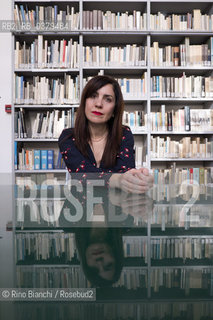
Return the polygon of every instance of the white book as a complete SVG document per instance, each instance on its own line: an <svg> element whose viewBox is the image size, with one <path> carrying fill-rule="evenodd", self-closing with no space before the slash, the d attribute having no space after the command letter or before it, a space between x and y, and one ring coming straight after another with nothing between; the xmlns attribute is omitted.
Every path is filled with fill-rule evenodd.
<svg viewBox="0 0 213 320"><path fill-rule="evenodd" d="M40 137L43 138L47 138L47 133L49 118L49 113L50 113L48 110L44 116L42 124L41 132Z"/></svg>
<svg viewBox="0 0 213 320"><path fill-rule="evenodd" d="M136 11L136 30L142 30L141 18L143 18L141 16L141 12L140 11Z"/></svg>
<svg viewBox="0 0 213 320"><path fill-rule="evenodd" d="M68 68L69 68L67 61L68 53L68 45L66 45L65 48L65 58L63 63L63 67Z"/></svg>
<svg viewBox="0 0 213 320"><path fill-rule="evenodd" d="M78 65L79 57L79 51L80 53L79 47L79 43L78 45L77 41L74 41L73 46L73 66L75 69Z"/></svg>
<svg viewBox="0 0 213 320"><path fill-rule="evenodd" d="M142 157L143 147L141 146L137 146L136 149L136 163L138 168L142 167Z"/></svg>
<svg viewBox="0 0 213 320"><path fill-rule="evenodd" d="M56 135L55 138L58 138L64 128L65 116L64 111L62 111L61 116L62 117L59 117L57 125Z"/></svg>
<svg viewBox="0 0 213 320"><path fill-rule="evenodd" d="M44 42L43 56L43 60L42 67L43 68L47 67L47 63L48 49L48 42L46 39Z"/></svg>
<svg viewBox="0 0 213 320"><path fill-rule="evenodd" d="M63 54L64 40L60 40L59 55L59 62L58 67L61 67L59 68L63 67Z"/></svg>
<svg viewBox="0 0 213 320"><path fill-rule="evenodd" d="M38 35L38 68L42 68L43 58L43 35Z"/></svg>
<svg viewBox="0 0 213 320"><path fill-rule="evenodd" d="M116 14L115 13L111 13L111 28L112 30L116 30Z"/></svg>
<svg viewBox="0 0 213 320"><path fill-rule="evenodd" d="M134 28L134 26L133 15L129 15L128 17L127 28L129 30L133 30Z"/></svg>
<svg viewBox="0 0 213 320"><path fill-rule="evenodd" d="M70 39L70 67L73 68L75 67L74 60L75 45L75 40L73 44L73 40L71 39Z"/></svg>
<svg viewBox="0 0 213 320"><path fill-rule="evenodd" d="M61 83L60 86L60 93L59 102L60 104L64 104L65 90L65 84Z"/></svg>
<svg viewBox="0 0 213 320"><path fill-rule="evenodd" d="M45 18L44 20L44 8L45 7L41 6L39 8L39 22L44 22Z"/></svg>
<svg viewBox="0 0 213 320"><path fill-rule="evenodd" d="M130 63L130 55L131 45L127 44L126 47L126 64L129 65Z"/></svg>
<svg viewBox="0 0 213 320"><path fill-rule="evenodd" d="M55 111L54 111L50 112L50 114L48 124L47 134L47 138L52 138L53 136L53 127L54 115Z"/></svg>
<svg viewBox="0 0 213 320"><path fill-rule="evenodd" d="M19 63L20 51L20 45L19 41L16 41L15 44L15 60L14 58L15 62L15 69L18 69L19 67L19 65L20 61Z"/></svg>
<svg viewBox="0 0 213 320"><path fill-rule="evenodd" d="M46 98L45 93L45 77L41 77L40 82L40 95L39 93L40 99L40 103L44 104L46 103L46 99L44 98Z"/></svg>
<svg viewBox="0 0 213 320"><path fill-rule="evenodd" d="M166 124L165 119L166 121L165 105L161 105L161 112L162 126L162 131L166 131Z"/></svg>
<svg viewBox="0 0 213 320"><path fill-rule="evenodd" d="M37 138L37 134L39 121L40 113L37 113L36 117L33 124L32 133L32 138Z"/></svg>
<svg viewBox="0 0 213 320"><path fill-rule="evenodd" d="M137 45L135 44L133 44L132 47L132 54L131 65L136 65L136 49Z"/></svg>
<svg viewBox="0 0 213 320"><path fill-rule="evenodd" d="M53 138L57 138L58 136L58 130L59 114L59 110L55 110L53 122Z"/></svg>
<svg viewBox="0 0 213 320"><path fill-rule="evenodd" d="M74 7L71 7L70 21L71 23L71 30L74 30L76 27L75 22L76 24L75 18Z"/></svg>
<svg viewBox="0 0 213 320"><path fill-rule="evenodd" d="M19 24L20 22L19 9L17 4L15 4L14 13L14 20L16 24Z"/></svg>
<svg viewBox="0 0 213 320"><path fill-rule="evenodd" d="M53 51L53 67L58 67L59 57L59 40L55 40L55 42L53 48L54 48Z"/></svg>
<svg viewBox="0 0 213 320"><path fill-rule="evenodd" d="M71 38L68 42L66 49L66 58L65 60L66 68L72 68L71 61L70 62L71 54L71 43L72 39Z"/></svg>

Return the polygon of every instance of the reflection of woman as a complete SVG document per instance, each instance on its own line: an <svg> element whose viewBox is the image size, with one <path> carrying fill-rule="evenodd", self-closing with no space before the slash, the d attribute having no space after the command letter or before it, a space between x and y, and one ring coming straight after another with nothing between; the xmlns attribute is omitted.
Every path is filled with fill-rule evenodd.
<svg viewBox="0 0 213 320"><path fill-rule="evenodd" d="M82 266L84 273L86 277L90 282L92 286L108 286L114 283L119 279L123 264L123 250L122 237L121 230L116 228L85 228L81 229L76 229L76 243Z"/></svg>
<svg viewBox="0 0 213 320"><path fill-rule="evenodd" d="M82 177L86 177L86 172L98 173L100 178L107 176L109 179L109 185L113 187L118 187L126 191L141 193L146 192L154 180L146 168L135 169L135 165L133 149L134 142L132 134L129 128L122 126L122 117L124 105L122 94L118 82L113 78L106 76L96 76L89 81L85 87L82 94L80 105L78 110L74 129L67 129L63 131L59 139L59 147L69 172L77 172L84 173Z"/></svg>

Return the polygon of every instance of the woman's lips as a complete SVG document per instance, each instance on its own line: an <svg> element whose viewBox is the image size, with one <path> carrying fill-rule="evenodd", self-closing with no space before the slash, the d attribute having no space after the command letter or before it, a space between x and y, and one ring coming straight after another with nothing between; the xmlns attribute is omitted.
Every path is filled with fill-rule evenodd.
<svg viewBox="0 0 213 320"><path fill-rule="evenodd" d="M95 111L91 112L95 115L102 116L100 115L104 115L100 112Z"/></svg>

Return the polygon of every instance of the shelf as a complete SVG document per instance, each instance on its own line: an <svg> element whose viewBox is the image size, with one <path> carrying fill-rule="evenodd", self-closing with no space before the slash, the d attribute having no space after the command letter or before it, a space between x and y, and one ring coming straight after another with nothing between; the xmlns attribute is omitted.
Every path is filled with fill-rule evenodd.
<svg viewBox="0 0 213 320"><path fill-rule="evenodd" d="M15 174L26 173L30 174L33 173L67 173L67 170L65 169L54 169L52 170L15 170Z"/></svg>
<svg viewBox="0 0 213 320"><path fill-rule="evenodd" d="M151 131L151 134L154 135L209 135L207 134L213 135L213 132L211 131L194 132L190 131L181 132L177 131Z"/></svg>
<svg viewBox="0 0 213 320"><path fill-rule="evenodd" d="M25 138L18 138L16 139L15 140L15 141L20 142L58 142L58 138L51 139L51 138L27 138L23 139Z"/></svg>
<svg viewBox="0 0 213 320"><path fill-rule="evenodd" d="M184 265L171 266L165 265L167 266L151 266L151 269L160 269L164 268L169 269L198 269L200 270L201 268L205 270L206 269L213 269L213 266L211 265L207 265L201 266L195 265L191 266L193 265L186 265L182 266Z"/></svg>
<svg viewBox="0 0 213 320"><path fill-rule="evenodd" d="M208 71L208 72L212 72L213 71L213 67L211 66L206 66L197 65L193 66L187 67L181 66L176 66L178 67L173 66L169 67L170 66L151 66L150 68L151 72L153 71L160 72L164 71L166 72L170 71L175 72L187 72L187 71L194 74L200 73Z"/></svg>
<svg viewBox="0 0 213 320"><path fill-rule="evenodd" d="M83 66L83 70L101 70L99 69L108 70L136 70L134 71L143 70L147 70L147 67L145 66L120 66L116 67L110 66Z"/></svg>
<svg viewBox="0 0 213 320"><path fill-rule="evenodd" d="M61 108L65 109L76 108L80 106L77 104L41 104L43 105L39 104L14 104L14 108L18 108L35 109L56 109Z"/></svg>
<svg viewBox="0 0 213 320"><path fill-rule="evenodd" d="M109 3L113 2L112 3L114 2L119 3L119 2L124 3L128 3L129 5L129 0L102 0L101 2L103 3L108 2L106 3L110 2ZM87 2L94 3L100 3L100 0L84 0L81 2L85 3L89 3ZM140 3L147 3L147 1L145 0L140 0ZM138 3L138 1L133 0L133 3Z"/></svg>
<svg viewBox="0 0 213 320"><path fill-rule="evenodd" d="M145 97L138 97L133 95L129 96L126 96L124 93L123 95L124 101L127 102L134 102L147 101L147 98Z"/></svg>
<svg viewBox="0 0 213 320"><path fill-rule="evenodd" d="M178 239L187 238L191 238L195 239L193 238L203 239L210 238L211 240L212 236L208 235L178 235L174 234L173 236L169 235L170 236L166 235L151 235L151 239Z"/></svg>
<svg viewBox="0 0 213 320"><path fill-rule="evenodd" d="M79 72L79 69L75 69L59 68L28 68L24 68L22 69L15 69L14 72L17 73L64 73L75 72Z"/></svg>
<svg viewBox="0 0 213 320"><path fill-rule="evenodd" d="M68 36L79 35L79 31L75 31L71 30L67 31L35 31L34 29L31 31L14 31L11 33L15 36L34 36L32 37L39 35L37 34L48 35L65 35L63 36L67 35Z"/></svg>
<svg viewBox="0 0 213 320"><path fill-rule="evenodd" d="M165 227L162 231L162 227L161 225L155 226L152 225L151 230L151 236L156 237L157 237L160 235L165 236L174 237L174 234L184 237L193 236L203 236L204 233L207 236L213 236L213 230L212 226L208 227L190 227L190 226L186 228L184 227L174 226L168 227L170 226L165 226Z"/></svg>
<svg viewBox="0 0 213 320"><path fill-rule="evenodd" d="M156 259L152 258L151 260L152 268L164 268L179 267L185 269L191 268L193 269L197 267L202 268L207 268L211 266L212 266L211 259L208 259L205 264L202 263L202 259L200 262L199 259L186 259L186 261L184 262L180 260L184 260L180 258L176 258L172 257L174 258ZM175 263L175 267L174 265Z"/></svg>
<svg viewBox="0 0 213 320"><path fill-rule="evenodd" d="M174 162L179 161L213 161L213 158L183 158L185 159L179 158L151 158L151 160L152 162L157 161L170 161Z"/></svg>
<svg viewBox="0 0 213 320"><path fill-rule="evenodd" d="M21 2L26 3L24 2L29 3L27 2L32 3L36 3L34 4L39 3L51 2L55 3L53 2L62 3L68 3L71 1L69 0L56 0L58 1L50 0L18 0L13 2L18 3L23 3ZM81 1L79 0L72 0L72 2L80 3L79 2Z"/></svg>
<svg viewBox="0 0 213 320"><path fill-rule="evenodd" d="M119 30L86 30L85 29L78 31L83 35L117 35L148 35L148 31L144 30L123 30L125 29Z"/></svg>
<svg viewBox="0 0 213 320"><path fill-rule="evenodd" d="M143 30L91 30L93 29L88 30L82 29L74 30L62 31L64 30L50 31L43 31L32 29L32 31L17 30L12 32L14 35L33 36L37 36L38 34L49 35L67 35L71 36L76 35L76 36L81 35L85 36L88 35L98 35L96 36L103 35L101 36L110 35L137 35L144 36L148 35L153 36L171 36L171 33L174 37L175 35L180 36L212 36L212 32L208 31L191 31L193 30L187 31L177 31L171 30L165 31Z"/></svg>
<svg viewBox="0 0 213 320"><path fill-rule="evenodd" d="M31 269L38 268L54 268L52 267L57 268L76 268L80 269L80 264L76 265L78 264L73 264L73 266L70 262L70 264L66 263L68 264L51 264L45 263L47 264L18 264L17 263L16 268L23 268L23 267Z"/></svg>
<svg viewBox="0 0 213 320"><path fill-rule="evenodd" d="M72 102L74 103L66 104L20 104L22 103L18 104L16 103L14 104L15 108L25 107L26 108L55 108L68 108L80 106L76 104L78 103L76 102Z"/></svg>
<svg viewBox="0 0 213 320"><path fill-rule="evenodd" d="M150 100L152 102L159 102L163 101L174 102L182 102L186 103L185 102L189 103L190 101L190 104L194 102L213 102L213 98L168 98L164 97L166 98L160 97L162 98L157 98L151 97Z"/></svg>
<svg viewBox="0 0 213 320"><path fill-rule="evenodd" d="M167 3L165 2L172 3L170 2L179 3L191 3L195 4L198 3L198 4L203 0L150 0L151 5L153 3ZM212 3L212 0L208 0L206 1L206 0L202 2L208 3Z"/></svg>
<svg viewBox="0 0 213 320"><path fill-rule="evenodd" d="M131 130L134 135L147 135L147 132L145 131L136 131L130 127Z"/></svg>
<svg viewBox="0 0 213 320"><path fill-rule="evenodd" d="M198 36L203 35L208 36L212 36L212 32L208 31L200 30L190 30L186 31L186 30L181 31L177 30L167 30L169 31L161 30L163 31L157 30L149 30L151 31L147 31L151 36L160 35L165 35L169 36L174 35L183 36L187 36L191 35Z"/></svg>

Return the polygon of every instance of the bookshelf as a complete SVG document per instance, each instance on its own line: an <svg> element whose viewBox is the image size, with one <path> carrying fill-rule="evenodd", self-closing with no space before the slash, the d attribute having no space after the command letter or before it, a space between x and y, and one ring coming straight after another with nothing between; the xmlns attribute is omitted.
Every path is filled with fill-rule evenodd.
<svg viewBox="0 0 213 320"><path fill-rule="evenodd" d="M68 6L71 17L67 28L65 13L61 13L60 19L64 24L59 28L47 24L30 30L15 30L14 35L14 84L15 97L13 115L19 112L18 119L20 128L24 117L27 136L14 136L14 141L17 146L17 151L22 152L22 168L16 161L17 169L13 171L20 184L26 182L31 178L38 184L48 178L62 183L66 175L66 168L57 168L58 156L57 137L42 136L37 128L32 139L33 126L39 114L46 117L57 110L60 129L64 126L59 119L67 118L65 112L71 110L71 122L73 126L74 114L79 104L79 98L85 83L89 78L100 73L114 76L120 82L125 102L124 122L130 126L134 134L136 150L136 162L138 167L145 166L153 170L157 183L172 181L179 183L187 179L196 180L202 185L212 184L213 170L213 63L213 8L212 1L157 1L152 0L142 1L87 1L14 1L17 17L20 11L20 22L26 14L26 4L29 11L41 6L40 12L45 12L44 8L58 6L55 12L66 11ZM153 211L153 222L149 224L145 233L147 240L147 248L151 250L154 241L161 245L165 241L192 239L195 243L205 235L207 240L212 241L212 230L204 224L202 228L197 225L189 227L180 225L178 221L179 204L175 203L175 209L169 208L170 203L164 204L164 210L159 203ZM139 297L144 299L168 297L170 290L165 286L151 283L151 277L162 278L166 272L170 273L171 278L180 272L185 273L195 270L194 278L203 268L212 280L208 258L197 260L188 265L181 259L173 259L171 266L166 259L155 259L147 257L147 266L143 266L147 279L146 294ZM52 170L43 169L25 168L26 150L48 150L54 150L54 165ZM178 298L182 295L187 299L190 295L187 287L176 292ZM171 306L161 310L162 319L168 312L175 313ZM48 87L54 93L53 86L57 86L59 94L48 97ZM153 320L160 308L156 303L155 313L143 316ZM67 63L72 44L75 49L71 63ZM174 150L167 152L169 142L174 142ZM54 64L49 57L58 56L59 62ZM201 150L197 148L197 140L204 145ZM187 156L181 156L184 147L188 150ZM37 48L37 56L29 53L33 49ZM72 96L67 96L67 92L73 87ZM190 117L190 131L188 128L187 116ZM46 50L43 56L38 48ZM132 86L138 88L137 92L131 90ZM22 86L26 86L26 92L21 91ZM176 145L181 149L176 154ZM136 269L138 261L133 261ZM40 227L44 232L46 226ZM212 212L207 210L209 217ZM172 25L170 31L167 25ZM32 88L38 83L38 88ZM210 227L213 221L209 220ZM50 14L49 8L46 14ZM22 60L18 61L20 55ZM155 146L153 150L153 139Z"/></svg>
<svg viewBox="0 0 213 320"><path fill-rule="evenodd" d="M19 135L14 137L16 151L14 156L16 163L15 175L23 173L30 166L26 162L26 151L29 145L33 152L39 144L42 151L46 141L48 149L54 150L54 161L51 172L59 175L60 161L56 140L63 127L73 126L80 95L86 82L90 77L100 73L114 76L120 82L125 102L124 123L130 126L135 136L136 160L137 167L144 166L153 169L160 163L162 168L171 166L171 161L177 161L177 167L188 167L189 159L196 161L199 167L212 167L213 147L212 143L213 121L212 109L213 101L213 47L212 26L213 12L211 1L200 2L184 1L180 9L177 1L136 1L129 3L125 1L81 1L59 1L55 3L40 1L37 6L34 1L14 1L14 19L19 26L14 33L14 100L15 132L19 130ZM168 136L178 144L180 140L190 137L193 142L198 136L209 140L209 156L202 155L185 157L152 157L152 140ZM58 133L44 134L46 127L43 119L49 123L54 122L54 130ZM184 130L186 113L185 106L189 111L188 120L193 127L189 130ZM18 161L21 151L23 160ZM26 130L27 136L22 134L22 130ZM165 143L161 150L168 148ZM36 119L40 113L42 119ZM33 153L31 162L35 161ZM158 127L156 131L155 121Z"/></svg>

